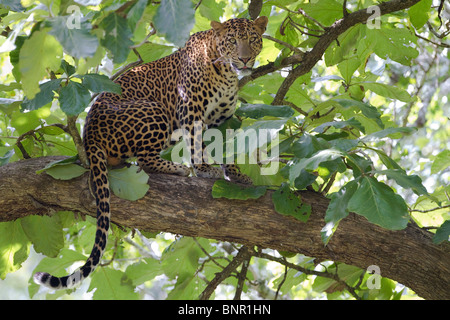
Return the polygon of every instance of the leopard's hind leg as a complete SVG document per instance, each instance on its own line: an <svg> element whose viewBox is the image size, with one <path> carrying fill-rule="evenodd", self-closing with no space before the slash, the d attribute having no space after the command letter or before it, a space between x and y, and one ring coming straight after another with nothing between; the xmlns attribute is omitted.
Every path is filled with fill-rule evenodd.
<svg viewBox="0 0 450 320"><path fill-rule="evenodd" d="M143 119L141 119L137 125L142 126L139 131L145 134L139 134L134 137L134 144L136 149L135 154L139 166L147 173L160 173L173 174L183 176L188 176L191 171L187 166L163 159L160 154L162 150L175 143L171 140L171 129L173 125L170 122L169 118L163 105L156 103L152 103L147 107L146 114L147 116Z"/></svg>

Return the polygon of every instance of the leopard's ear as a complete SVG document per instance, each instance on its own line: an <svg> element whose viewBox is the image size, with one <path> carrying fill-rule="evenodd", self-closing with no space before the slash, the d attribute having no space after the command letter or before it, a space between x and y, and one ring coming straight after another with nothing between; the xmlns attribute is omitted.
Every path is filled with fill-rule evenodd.
<svg viewBox="0 0 450 320"><path fill-rule="evenodd" d="M210 24L213 29L218 33L222 32L225 28L225 27L222 23L215 21L211 21L211 23Z"/></svg>
<svg viewBox="0 0 450 320"><path fill-rule="evenodd" d="M258 31L261 35L265 32L268 21L268 18L265 16L261 16L257 18L257 19L253 21L254 25Z"/></svg>

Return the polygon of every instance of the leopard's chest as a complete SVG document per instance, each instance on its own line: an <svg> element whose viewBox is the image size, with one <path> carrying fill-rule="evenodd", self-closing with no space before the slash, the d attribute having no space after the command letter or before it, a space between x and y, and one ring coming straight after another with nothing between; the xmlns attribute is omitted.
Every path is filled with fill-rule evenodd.
<svg viewBox="0 0 450 320"><path fill-rule="evenodd" d="M234 113L237 100L238 85L237 78L233 74L227 78L222 77L221 78L215 78L213 82L205 85L202 94L206 97L204 119L208 126L217 126L221 124L226 120L231 117Z"/></svg>

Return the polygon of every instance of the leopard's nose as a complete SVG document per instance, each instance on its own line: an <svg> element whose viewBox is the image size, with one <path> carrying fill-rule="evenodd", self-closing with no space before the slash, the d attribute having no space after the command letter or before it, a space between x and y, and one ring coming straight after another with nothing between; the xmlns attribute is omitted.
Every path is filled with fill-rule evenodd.
<svg viewBox="0 0 450 320"><path fill-rule="evenodd" d="M251 58L245 57L239 57L238 59L245 64L247 64L247 63L250 59Z"/></svg>

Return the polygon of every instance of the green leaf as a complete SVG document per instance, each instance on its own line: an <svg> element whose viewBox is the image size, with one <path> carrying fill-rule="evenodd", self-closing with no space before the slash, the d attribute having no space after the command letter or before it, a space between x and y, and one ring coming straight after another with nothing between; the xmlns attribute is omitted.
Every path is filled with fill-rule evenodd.
<svg viewBox="0 0 450 320"><path fill-rule="evenodd" d="M337 158L344 156L344 153L338 150L332 149L328 149L319 151L309 158L304 158L295 163L290 167L289 174L289 178L291 185L300 174L302 170L315 170L322 162L335 160Z"/></svg>
<svg viewBox="0 0 450 320"><path fill-rule="evenodd" d="M47 74L48 70L52 70L55 71L59 69L63 52L61 46L55 38L49 35L44 31L35 31L29 38L25 40L19 54L19 66L21 74L22 86L27 98L32 100L39 91L39 83Z"/></svg>
<svg viewBox="0 0 450 320"><path fill-rule="evenodd" d="M127 21L131 31L134 32L135 29L137 24L142 17L143 15L148 2L148 0L138 0L136 4L131 8L127 15Z"/></svg>
<svg viewBox="0 0 450 320"><path fill-rule="evenodd" d="M82 78L82 85L91 91L97 93L106 92L110 92L118 94L121 94L121 89L120 85L114 82L104 75L96 74L87 74L79 77Z"/></svg>
<svg viewBox="0 0 450 320"><path fill-rule="evenodd" d="M132 166L128 168L127 167L119 169L111 170L108 173L109 180L111 189L114 193L116 195L121 198L133 201L137 200L145 196L149 188L148 181L148 175L143 171L138 172L138 166Z"/></svg>
<svg viewBox="0 0 450 320"><path fill-rule="evenodd" d="M27 259L29 252L30 241L24 232L19 219L15 221L0 223L0 279L5 279L6 275L19 269L22 263Z"/></svg>
<svg viewBox="0 0 450 320"><path fill-rule="evenodd" d="M169 293L166 300L193 300L197 298L202 292L203 288L205 285L204 281L200 280L200 278L193 275L186 277L178 277L174 287Z"/></svg>
<svg viewBox="0 0 450 320"><path fill-rule="evenodd" d="M0 157L0 166L7 165L5 164L9 163L10 158L15 154L13 149L6 152L6 154L4 156Z"/></svg>
<svg viewBox="0 0 450 320"><path fill-rule="evenodd" d="M68 28L68 20L73 18L70 16L58 16L56 17L47 19L45 24L52 28L49 32L49 34L54 36L61 44L66 52L70 55L78 59L88 57L93 57L96 52L99 45L98 37L90 33L91 25L86 21L80 24L80 28L74 27Z"/></svg>
<svg viewBox="0 0 450 320"><path fill-rule="evenodd" d="M190 31L194 25L195 19L194 3L190 0L162 0L158 8L155 16L153 22L155 24L155 28L161 33L166 35L167 40L180 47L183 46L189 37Z"/></svg>
<svg viewBox="0 0 450 320"><path fill-rule="evenodd" d="M223 198L243 200L260 198L262 196L266 193L267 187L265 186L243 186L224 180L217 180L214 184L212 188L212 194L213 198Z"/></svg>
<svg viewBox="0 0 450 320"><path fill-rule="evenodd" d="M60 165L54 166L45 170L45 172L51 176L55 179L62 180L70 180L77 177L81 176L83 174L88 171L88 170L76 164L66 164L64 165Z"/></svg>
<svg viewBox="0 0 450 320"><path fill-rule="evenodd" d="M366 117L370 119L374 119L378 126L383 129L384 125L381 119L381 113L374 107L368 104L364 103L360 101L349 99L334 99L334 101L338 102L343 108L355 107L361 110L362 114Z"/></svg>
<svg viewBox="0 0 450 320"><path fill-rule="evenodd" d="M374 51L380 58L385 59L390 58L395 61L408 66L410 65L411 61L417 57L419 53L419 51L410 45L416 41L415 35L409 29L403 28L391 28L383 27L379 29L366 29L366 36L368 41L377 42L373 49Z"/></svg>
<svg viewBox="0 0 450 320"><path fill-rule="evenodd" d="M321 0L319 1L313 1L309 3L302 3L301 8L310 16L314 18L318 21L327 26L330 26L336 20L342 18L343 13L341 4L334 0Z"/></svg>
<svg viewBox="0 0 450 320"><path fill-rule="evenodd" d="M49 126L46 126L39 129L38 131L43 134L52 135L60 135L65 133L65 131L60 127L53 125Z"/></svg>
<svg viewBox="0 0 450 320"><path fill-rule="evenodd" d="M345 185L337 192L331 194L330 196L331 200L327 209L325 217L325 222L331 222L336 223L347 216L349 212L348 209L348 204L351 198L355 192L358 186L357 182L353 180Z"/></svg>
<svg viewBox="0 0 450 320"><path fill-rule="evenodd" d="M294 115L294 111L288 106L279 106L260 104L243 104L236 110L235 114L238 116L247 117L255 119L261 118L265 116L278 117L290 117Z"/></svg>
<svg viewBox="0 0 450 320"><path fill-rule="evenodd" d="M337 121L327 122L320 125L313 130L314 131L320 133L324 132L325 128L332 126L333 127L337 129L341 129L347 127L352 127L356 128L363 133L365 132L365 128L361 125L361 123L354 118L353 117L346 121Z"/></svg>
<svg viewBox="0 0 450 320"><path fill-rule="evenodd" d="M59 252L64 246L64 241L61 222L58 215L51 216L53 217L32 215L21 219L21 224L25 233L33 244L36 251L50 257L56 257Z"/></svg>
<svg viewBox="0 0 450 320"><path fill-rule="evenodd" d="M52 91L57 91L60 87L62 79L55 79L48 81L39 85L40 92L35 95L34 99L29 100L26 96L22 104L22 108L26 110L35 110L40 108L52 102L54 97L54 92Z"/></svg>
<svg viewBox="0 0 450 320"><path fill-rule="evenodd" d="M362 82L355 85L362 85L366 89L370 90L379 95L385 97L406 102L411 102L413 99L407 91L401 88L394 86L380 83L372 82Z"/></svg>
<svg viewBox="0 0 450 320"><path fill-rule="evenodd" d="M411 22L416 29L419 29L425 25L429 18L429 14L432 3L432 0L422 0L413 6L409 8L408 13Z"/></svg>
<svg viewBox="0 0 450 320"><path fill-rule="evenodd" d="M135 287L131 285L129 280L123 271L113 269L105 267L100 268L92 275L90 285L88 291L96 290L93 295L93 300L134 300L139 298L139 294L136 292L134 292Z"/></svg>
<svg viewBox="0 0 450 320"><path fill-rule="evenodd" d="M84 111L90 102L91 98L91 95L88 89L81 84L73 81L69 81L68 86L61 88L59 100L61 109L68 115L77 115Z"/></svg>
<svg viewBox="0 0 450 320"><path fill-rule="evenodd" d="M101 40L101 44L111 52L113 56L113 62L117 64L125 62L127 58L130 51L130 46L134 45L131 39L132 35L133 35L127 22L127 20L115 13L111 13L104 19L102 21L100 25L105 31L105 37Z"/></svg>
<svg viewBox="0 0 450 320"><path fill-rule="evenodd" d="M301 137L292 144L291 150L297 158L307 158L319 151L324 149L328 149L330 147L329 143L320 138L314 136L307 133L304 133Z"/></svg>
<svg viewBox="0 0 450 320"><path fill-rule="evenodd" d="M436 231L435 235L433 237L433 243L438 244L444 241L450 241L449 239L450 235L450 220L446 220Z"/></svg>
<svg viewBox="0 0 450 320"><path fill-rule="evenodd" d="M410 133L417 130L416 128L410 127L391 127L365 136L360 139L360 141L365 142L373 141L374 140L378 140L387 136L388 136L399 133L409 134Z"/></svg>
<svg viewBox="0 0 450 320"><path fill-rule="evenodd" d="M25 9L22 5L20 0L4 0L0 2L2 3L2 5L6 7L8 9L12 11L21 12L25 10Z"/></svg>
<svg viewBox="0 0 450 320"><path fill-rule="evenodd" d="M133 264L127 267L126 272L127 277L131 280L134 286L137 286L147 281L152 280L157 276L163 273L161 269L161 265L160 261L152 258L144 258L139 263Z"/></svg>
<svg viewBox="0 0 450 320"><path fill-rule="evenodd" d="M383 151L378 149L372 148L367 148L376 152L380 159L383 163L388 169L398 169L403 170L399 164L391 158Z"/></svg>
<svg viewBox="0 0 450 320"><path fill-rule="evenodd" d="M358 68L361 64L361 60L356 57L352 57L352 58L344 60L338 64L338 68L347 85L351 84L351 79L354 73Z"/></svg>
<svg viewBox="0 0 450 320"><path fill-rule="evenodd" d="M307 221L311 213L311 206L302 203L299 195L297 195L292 191L287 183L283 183L281 187L273 193L272 198L274 205L276 211L282 215L291 216L303 222Z"/></svg>
<svg viewBox="0 0 450 320"><path fill-rule="evenodd" d="M205 17L211 21L213 20L216 21L220 21L220 17L223 15L225 7L226 7L226 3L222 1L218 3L216 0L203 0L199 8L201 15Z"/></svg>
<svg viewBox="0 0 450 320"><path fill-rule="evenodd" d="M444 150L437 155L431 167L431 173L434 174L446 169L450 167L450 150Z"/></svg>
<svg viewBox="0 0 450 320"><path fill-rule="evenodd" d="M332 80L340 81L345 80L345 79L339 76L335 75L328 75L324 76L313 78L312 77L311 82L320 82Z"/></svg>
<svg viewBox="0 0 450 320"><path fill-rule="evenodd" d="M387 229L394 230L404 229L408 223L409 215L406 204L402 197L394 193L394 191L387 185L379 182L373 177L362 176L356 180L360 184L349 202L348 210L364 216L371 222Z"/></svg>
<svg viewBox="0 0 450 320"><path fill-rule="evenodd" d="M376 170L372 172L374 173L386 175L389 179L393 179L398 184L404 188L408 188L413 190L417 195L428 195L426 188L422 185L422 180L419 176L415 175L407 175L405 171L401 169L391 169L387 170Z"/></svg>
<svg viewBox="0 0 450 320"><path fill-rule="evenodd" d="M36 170L36 174L39 174L50 168L61 165L74 164L78 159L78 155L71 157L63 159L64 160L58 160L51 162L44 167L44 168L37 171Z"/></svg>
<svg viewBox="0 0 450 320"><path fill-rule="evenodd" d="M202 250L192 238L186 237L182 237L171 244L165 249L161 257L161 266L165 275L171 279L177 278L182 280L193 276L199 266L198 260L205 255ZM206 251L210 248L209 241L205 239L196 239Z"/></svg>

